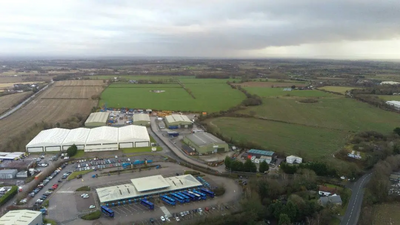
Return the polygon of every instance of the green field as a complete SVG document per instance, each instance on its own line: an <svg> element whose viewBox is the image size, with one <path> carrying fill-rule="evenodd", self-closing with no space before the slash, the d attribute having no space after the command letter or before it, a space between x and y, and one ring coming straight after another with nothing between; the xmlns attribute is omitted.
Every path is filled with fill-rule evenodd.
<svg viewBox="0 0 400 225"><path fill-rule="evenodd" d="M208 121L209 125L216 127L225 136L230 137L236 140L245 142L250 141L261 145L263 148L275 151L284 152L287 154L293 154L300 155L304 157L317 158L328 156L342 147L345 143L349 133L335 130L320 128L316 128L299 125L295 125L286 123L274 122L257 119L247 118L241 118L221 117Z"/></svg>
<svg viewBox="0 0 400 225"><path fill-rule="evenodd" d="M174 80L175 78L179 78L179 76L156 76L150 75L152 76L140 75L101 75L97 76L86 76L86 78L95 79L99 79L103 80L114 79L114 77L123 78L121 79L138 80L155 80L153 81L162 80Z"/></svg>
<svg viewBox="0 0 400 225"><path fill-rule="evenodd" d="M283 91L283 88L278 88L258 87L245 87L245 88L249 93L259 95L257 96L264 97L272 97L281 96L292 97L290 96L299 97L328 97L333 96L332 94L316 90L301 90Z"/></svg>
<svg viewBox="0 0 400 225"><path fill-rule="evenodd" d="M359 89L356 87L351 87L335 86L327 86L319 88L320 89L333 92L339 93L344 95L346 92L346 91L354 89Z"/></svg>
<svg viewBox="0 0 400 225"><path fill-rule="evenodd" d="M179 88L179 84L127 84L115 83L110 85L101 95L100 106L106 103L108 107L118 108L122 107L131 108L148 108L158 110L187 111L205 112L214 112L228 109L238 104L245 99L245 95L239 91L232 88L226 84L226 80L208 79L198 79L188 78L180 80L186 87L191 90L196 99L193 99L183 88ZM157 93L149 92L152 90L165 90L165 93Z"/></svg>
<svg viewBox="0 0 400 225"><path fill-rule="evenodd" d="M398 213L400 209L400 205L395 203L384 203L382 204L378 204L373 206L373 217L372 215L373 220L371 224L376 225L387 225L385 224L392 225L400 225L400 214Z"/></svg>
<svg viewBox="0 0 400 225"><path fill-rule="evenodd" d="M392 131L397 124L400 124L400 116L396 113L385 111L361 102L346 98L320 98L318 103L300 103L295 99L290 99L264 98L262 106L251 107L241 112L252 114L265 118L293 123L325 128L338 129L348 131L357 131L374 130L379 132L388 133Z"/></svg>

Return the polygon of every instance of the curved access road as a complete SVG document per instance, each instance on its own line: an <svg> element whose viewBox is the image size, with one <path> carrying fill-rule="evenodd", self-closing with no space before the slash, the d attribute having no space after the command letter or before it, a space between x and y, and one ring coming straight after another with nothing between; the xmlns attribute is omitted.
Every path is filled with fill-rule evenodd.
<svg viewBox="0 0 400 225"><path fill-rule="evenodd" d="M354 225L358 223L358 221L361 209L363 199L364 191L365 184L370 180L371 174L372 173L368 173L363 176L356 181L356 182L352 184L351 191L352 189L352 194L344 216L340 224L343 225Z"/></svg>
<svg viewBox="0 0 400 225"><path fill-rule="evenodd" d="M156 118L154 117L150 117L151 119L151 128L150 133L153 133L171 152L166 152L167 154L172 153L174 154L182 160L189 163L203 168L210 169L213 171L221 173L225 172L224 169L219 167L211 168L207 165L191 158L186 155L186 154L182 152L182 150L175 146L168 138L163 136L162 133L158 127L156 122Z"/></svg>

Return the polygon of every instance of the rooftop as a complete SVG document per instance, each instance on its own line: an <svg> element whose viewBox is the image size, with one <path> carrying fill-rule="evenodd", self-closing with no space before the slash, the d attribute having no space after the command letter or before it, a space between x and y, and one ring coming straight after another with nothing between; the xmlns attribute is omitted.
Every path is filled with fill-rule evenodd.
<svg viewBox="0 0 400 225"><path fill-rule="evenodd" d="M101 203L116 201L124 199L136 198L138 197L161 193L203 186L196 178L191 175L186 175L163 178L161 175L155 175L157 176L144 177L131 180L133 184L126 184L95 189L99 197ZM144 192L137 191L138 188ZM138 186L135 185L141 182ZM152 183L155 186L151 186Z"/></svg>
<svg viewBox="0 0 400 225"><path fill-rule="evenodd" d="M185 122L192 123L192 121L185 115L175 114L171 114L173 115L169 115L164 118L169 122L167 123L180 122Z"/></svg>
<svg viewBox="0 0 400 225"><path fill-rule="evenodd" d="M0 174L7 174L12 173L16 173L19 171L16 169L8 169L4 170L0 170Z"/></svg>
<svg viewBox="0 0 400 225"><path fill-rule="evenodd" d="M8 212L5 215L0 218L0 225L25 225L29 224L36 218L42 214L40 211L24 210L12 210Z"/></svg>
<svg viewBox="0 0 400 225"><path fill-rule="evenodd" d="M13 160L17 158L20 158L21 155L24 155L24 152L0 152L0 159L6 159Z"/></svg>
<svg viewBox="0 0 400 225"><path fill-rule="evenodd" d="M202 146L212 144L227 144L224 141L216 137L211 134L204 132L199 132L191 134L190 134L185 137L187 138L193 142L198 146Z"/></svg>
<svg viewBox="0 0 400 225"><path fill-rule="evenodd" d="M248 151L248 154L257 154L267 156L273 156L274 152L272 151L264 150L252 149Z"/></svg>
<svg viewBox="0 0 400 225"><path fill-rule="evenodd" d="M27 169L25 168L29 167L34 164L35 160L27 159L23 159L25 160L6 160L0 163L0 169L5 169L9 168L18 169Z"/></svg>
<svg viewBox="0 0 400 225"><path fill-rule="evenodd" d="M108 119L110 112L94 112L96 113L91 113L88 118L85 122L85 124L88 123L106 123Z"/></svg>
<svg viewBox="0 0 400 225"><path fill-rule="evenodd" d="M161 175L157 175L155 176L145 177L141 178L131 179L132 184L133 184L138 192L145 192L153 190L161 189L166 188L170 186Z"/></svg>
<svg viewBox="0 0 400 225"><path fill-rule="evenodd" d="M133 117L133 121L150 121L150 118L148 114L142 113L137 113L139 114L134 114Z"/></svg>

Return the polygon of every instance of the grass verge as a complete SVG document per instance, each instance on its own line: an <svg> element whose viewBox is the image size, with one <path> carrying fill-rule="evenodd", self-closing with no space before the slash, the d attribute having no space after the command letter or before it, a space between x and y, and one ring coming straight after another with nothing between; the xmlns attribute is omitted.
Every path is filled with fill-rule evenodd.
<svg viewBox="0 0 400 225"><path fill-rule="evenodd" d="M90 191L90 187L88 186L83 186L77 189L75 190L78 191Z"/></svg>
<svg viewBox="0 0 400 225"><path fill-rule="evenodd" d="M78 171L71 173L72 174L68 176L67 180L71 180L74 179L79 175L83 175L91 172L94 170L88 170L84 171Z"/></svg>
<svg viewBox="0 0 400 225"><path fill-rule="evenodd" d="M101 217L101 212L98 210L97 210L93 212L85 215L81 217L84 220L95 220Z"/></svg>
<svg viewBox="0 0 400 225"><path fill-rule="evenodd" d="M49 205L49 200L45 200L42 205L44 207L48 207Z"/></svg>
<svg viewBox="0 0 400 225"><path fill-rule="evenodd" d="M56 224L58 223L53 220L46 218L43 219L44 224L45 224L58 225Z"/></svg>

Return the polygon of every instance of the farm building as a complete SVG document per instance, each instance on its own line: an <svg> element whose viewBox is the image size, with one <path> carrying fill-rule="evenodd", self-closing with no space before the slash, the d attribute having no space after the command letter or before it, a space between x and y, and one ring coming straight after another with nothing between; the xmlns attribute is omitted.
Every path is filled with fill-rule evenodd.
<svg viewBox="0 0 400 225"><path fill-rule="evenodd" d="M120 185L101 188L96 189L97 194L102 205L112 206L117 205L124 204L129 202L131 203L137 201L141 197L147 196L158 195L164 193L166 194L174 192L179 191L201 187L202 185L196 178L191 175L185 175L170 177L165 178L160 175L131 179L131 183L124 184Z"/></svg>
<svg viewBox="0 0 400 225"><path fill-rule="evenodd" d="M298 164L302 163L302 158L297 156L291 155L286 157L286 162L290 164L296 163Z"/></svg>
<svg viewBox="0 0 400 225"><path fill-rule="evenodd" d="M393 107L397 110L400 110L400 101L388 101L385 103Z"/></svg>
<svg viewBox="0 0 400 225"><path fill-rule="evenodd" d="M194 148L199 154L203 154L220 152L224 152L229 151L229 147L227 143L214 136L211 134L204 132L200 132L196 133L190 134L184 137L183 142L189 146Z"/></svg>
<svg viewBox="0 0 400 225"><path fill-rule="evenodd" d="M88 118L85 122L85 127L96 127L103 126L107 125L107 121L109 117L110 113L111 112L94 112L96 113L91 113Z"/></svg>
<svg viewBox="0 0 400 225"><path fill-rule="evenodd" d="M250 149L247 153L248 157L250 158L254 157L255 158L253 159L258 158L262 159L261 158L269 164L274 159L274 155L275 155L273 151L262 150L254 149Z"/></svg>
<svg viewBox="0 0 400 225"><path fill-rule="evenodd" d="M79 128L70 130L55 128L42 131L26 145L27 152L38 152L57 151L66 150L73 144L77 145L78 149L83 149L86 151L100 151L117 150L120 148L145 147L150 146L150 139L146 127L133 125L116 128L106 126L89 129L87 128Z"/></svg>
<svg viewBox="0 0 400 225"><path fill-rule="evenodd" d="M8 169L6 170L0 170L0 179L13 179L15 178L17 173L18 173L18 170L16 169Z"/></svg>
<svg viewBox="0 0 400 225"><path fill-rule="evenodd" d="M148 114L140 113L138 114L134 114L132 118L133 119L133 123L134 125L149 126L150 124L150 118Z"/></svg>
<svg viewBox="0 0 400 225"><path fill-rule="evenodd" d="M9 211L4 215L0 218L0 225L9 225L13 224L24 225L34 225L43 224L43 217L42 212L38 211L28 210L22 209L20 210L13 210Z"/></svg>
<svg viewBox="0 0 400 225"><path fill-rule="evenodd" d="M166 127L170 129L187 128L192 127L193 123L192 122L186 115L173 114L165 117L165 121Z"/></svg>

